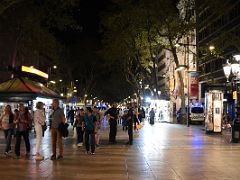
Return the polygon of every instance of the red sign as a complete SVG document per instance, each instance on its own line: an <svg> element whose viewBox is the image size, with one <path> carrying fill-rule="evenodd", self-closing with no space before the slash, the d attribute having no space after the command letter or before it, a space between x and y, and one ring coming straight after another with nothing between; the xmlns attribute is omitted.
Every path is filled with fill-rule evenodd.
<svg viewBox="0 0 240 180"><path fill-rule="evenodd" d="M194 98L198 99L199 89L199 74L196 72L190 72L189 75L190 91L190 98L194 99L192 98Z"/></svg>

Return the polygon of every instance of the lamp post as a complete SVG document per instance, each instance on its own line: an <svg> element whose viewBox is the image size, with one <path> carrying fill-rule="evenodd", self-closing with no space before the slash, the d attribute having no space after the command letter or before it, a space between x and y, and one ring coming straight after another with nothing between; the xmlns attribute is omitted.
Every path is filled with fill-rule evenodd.
<svg viewBox="0 0 240 180"><path fill-rule="evenodd" d="M235 55L232 63L229 62L229 60L227 60L227 63L223 65L223 70L228 82L229 82L229 78L231 75L232 74L231 84L232 88L233 99L235 100L235 114L236 114L235 118L233 122L232 129L232 142L238 142L240 138L240 113L239 115L240 108L238 104L239 104L238 89L238 82L240 79L240 63L239 65L240 59L240 55Z"/></svg>

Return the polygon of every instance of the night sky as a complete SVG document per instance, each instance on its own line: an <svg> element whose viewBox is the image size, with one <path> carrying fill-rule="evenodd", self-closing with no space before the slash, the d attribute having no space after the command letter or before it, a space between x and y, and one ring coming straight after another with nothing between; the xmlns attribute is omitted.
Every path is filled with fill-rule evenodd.
<svg viewBox="0 0 240 180"><path fill-rule="evenodd" d="M75 12L74 16L77 22L81 29L82 30L66 30L65 32L61 32L60 35L60 39L61 39L68 44L74 43L74 41L81 39L93 39L99 42L101 41L101 36L99 31L100 21L101 15L108 6L109 4L108 0L81 0L79 7L79 9Z"/></svg>

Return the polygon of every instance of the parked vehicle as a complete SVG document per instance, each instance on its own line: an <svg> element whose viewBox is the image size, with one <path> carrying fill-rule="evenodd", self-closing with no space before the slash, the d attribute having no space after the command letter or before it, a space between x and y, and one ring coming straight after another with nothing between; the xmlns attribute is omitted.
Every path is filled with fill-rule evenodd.
<svg viewBox="0 0 240 180"><path fill-rule="evenodd" d="M203 123L205 121L204 106L201 104L193 104L190 109L190 117L191 123L196 122L198 122Z"/></svg>

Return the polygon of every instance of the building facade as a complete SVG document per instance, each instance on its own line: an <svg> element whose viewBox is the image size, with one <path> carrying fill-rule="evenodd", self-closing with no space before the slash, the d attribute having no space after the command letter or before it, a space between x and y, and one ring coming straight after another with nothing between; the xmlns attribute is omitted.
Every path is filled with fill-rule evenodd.
<svg viewBox="0 0 240 180"><path fill-rule="evenodd" d="M205 92L209 87L213 86L224 87L226 80L223 71L223 64L225 64L227 59L231 58L231 56L237 53L240 53L240 0L222 0L218 1L196 0L196 14L197 28L196 26L197 34L197 42L198 56L197 60L198 64L198 69L201 73L200 78L200 82L201 98L204 100ZM211 49L208 48L211 47Z"/></svg>

